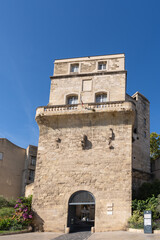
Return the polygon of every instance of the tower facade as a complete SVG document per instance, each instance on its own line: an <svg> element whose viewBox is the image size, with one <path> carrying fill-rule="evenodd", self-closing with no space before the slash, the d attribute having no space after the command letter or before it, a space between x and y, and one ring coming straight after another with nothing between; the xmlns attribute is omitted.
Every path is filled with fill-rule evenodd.
<svg viewBox="0 0 160 240"><path fill-rule="evenodd" d="M140 134L141 128L138 131L138 124L143 120L139 114L139 98L144 99L143 95L137 93L133 98L126 94L126 81L125 58L124 54L56 60L54 61L54 74L51 78L50 100L47 106L37 108L36 119L40 129L35 181L33 197L33 208L37 214L37 218L42 224L45 231L75 231L84 228L90 228L94 231L101 231L125 229L127 221L131 214L132 186L133 181L136 188L144 175L142 171L149 175L150 171L148 160L147 150L139 158L138 152L144 150L138 146L138 138L148 147L148 119L144 131L146 143ZM135 170L140 175L135 174L133 179L133 164ZM147 99L146 106L148 110L149 103Z"/></svg>

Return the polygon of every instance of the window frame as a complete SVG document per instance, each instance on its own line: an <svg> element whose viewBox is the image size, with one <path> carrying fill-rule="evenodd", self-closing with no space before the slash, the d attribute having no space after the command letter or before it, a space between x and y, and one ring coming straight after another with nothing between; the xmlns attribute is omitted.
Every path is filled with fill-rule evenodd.
<svg viewBox="0 0 160 240"><path fill-rule="evenodd" d="M30 162L31 166L36 166L36 160L37 160L36 156L30 156ZM35 159L35 164L32 163L32 160Z"/></svg>
<svg viewBox="0 0 160 240"><path fill-rule="evenodd" d="M102 71L108 71L108 61L104 60L105 61L101 60L103 61L98 61L97 64L97 70L101 72ZM105 69L99 69L99 65L102 64L104 65L105 63L106 67Z"/></svg>
<svg viewBox="0 0 160 240"><path fill-rule="evenodd" d="M80 63L70 63L69 69L69 73L72 74L76 74L80 72ZM72 67L77 65L78 67L78 71L73 72L75 71L72 71Z"/></svg>
<svg viewBox="0 0 160 240"><path fill-rule="evenodd" d="M79 102L79 98L78 94L73 94L75 93L67 95L66 96L66 105L78 105ZM71 98L72 97L77 97L77 103L73 103L69 104L69 98Z"/></svg>
<svg viewBox="0 0 160 240"><path fill-rule="evenodd" d="M0 161L3 161L4 155L3 151L2 153L1 151L0 154L2 157L1 159L0 157Z"/></svg>
<svg viewBox="0 0 160 240"><path fill-rule="evenodd" d="M103 91L101 92L99 92L95 93L95 101L93 102L100 104L101 103L105 103L109 101L109 96L108 92L104 91L106 92ZM106 101L98 102L96 101L97 99L98 94L99 95L106 95Z"/></svg>
<svg viewBox="0 0 160 240"><path fill-rule="evenodd" d="M29 174L28 178L30 181L34 181L35 177L35 170L29 169ZM33 175L32 177L31 171L33 174ZM33 179L31 178L33 177Z"/></svg>

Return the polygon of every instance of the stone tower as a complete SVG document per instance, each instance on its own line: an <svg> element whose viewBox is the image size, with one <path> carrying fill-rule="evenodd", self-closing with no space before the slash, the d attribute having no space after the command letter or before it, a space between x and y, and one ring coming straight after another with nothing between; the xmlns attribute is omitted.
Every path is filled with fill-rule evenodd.
<svg viewBox="0 0 160 240"><path fill-rule="evenodd" d="M54 74L51 78L50 100L47 106L37 108L36 117L40 132L39 139L38 154L33 199L33 207L37 214L37 220L40 219L45 231L75 231L83 228L90 229L94 231L101 231L125 229L127 221L131 214L132 186L132 181L135 189L144 181L148 180L150 172L149 159L149 101L142 95L137 93L132 97L126 94L126 81L125 58L124 54L117 54L115 55L109 55L67 59L55 60L54 65Z"/></svg>

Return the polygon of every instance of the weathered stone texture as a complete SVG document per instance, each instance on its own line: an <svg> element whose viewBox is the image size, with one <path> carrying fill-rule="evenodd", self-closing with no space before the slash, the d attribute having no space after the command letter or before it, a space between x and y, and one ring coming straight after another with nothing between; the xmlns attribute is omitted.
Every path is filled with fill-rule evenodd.
<svg viewBox="0 0 160 240"><path fill-rule="evenodd" d="M55 62L54 66L54 70L55 74L61 74L61 75L65 74L63 75L68 74L69 69L67 68L69 67L67 63L62 63L56 64Z"/></svg>
<svg viewBox="0 0 160 240"><path fill-rule="evenodd" d="M133 96L134 100L135 98L136 108L137 112L133 131L133 167L134 171L133 178L133 189L137 190L143 182L146 182L151 181L151 177L150 156L150 109L149 102L143 95L139 93L135 93Z"/></svg>
<svg viewBox="0 0 160 240"><path fill-rule="evenodd" d="M87 77L82 77L76 76L73 78L68 78L54 79L51 81L51 85L50 98L49 105L61 105L66 104L66 100L68 95L75 94L79 95L78 96L78 102L81 103L80 95L83 101L83 102L88 103L95 102L95 93L102 92L107 92L107 97L108 101L125 101L126 75L125 73L121 73L121 74L110 75L106 75ZM92 82L92 87L91 91L82 91L82 88L83 80L91 80Z"/></svg>
<svg viewBox="0 0 160 240"><path fill-rule="evenodd" d="M26 185L25 190L25 197L27 197L31 195L33 195L34 183L33 183Z"/></svg>
<svg viewBox="0 0 160 240"><path fill-rule="evenodd" d="M80 72L83 73L94 72L96 69L96 61L85 61L87 62L82 62L81 65Z"/></svg>
<svg viewBox="0 0 160 240"><path fill-rule="evenodd" d="M40 132L38 156L34 194L34 207L39 215L43 215L45 230L59 231L63 231L67 222L68 200L73 193L79 190L86 190L92 192L96 199L96 212L95 225L96 231L105 231L111 229L121 229L125 228L126 220L130 216L131 194L131 146L132 124L130 114L108 114L102 113L100 114L88 114L84 116L64 116L51 118L48 125L40 125ZM84 133L90 142L88 150L82 150L81 141ZM110 128L112 128L115 135L112 145L114 149L109 149L109 144ZM107 215L107 203L112 202L114 204L112 217ZM56 139L61 138L61 142L57 146ZM118 219L120 216L123 220L120 223ZM125 123L127 119L128 124Z"/></svg>
<svg viewBox="0 0 160 240"><path fill-rule="evenodd" d="M71 64L79 64L79 73L83 73L81 74L88 73L93 73L97 72L98 66L98 62L104 61L107 63L107 67L106 69L108 72L113 71L122 71L125 69L124 62L124 54L119 54L117 55L109 55L93 57L89 57L68 59L56 60L54 64L54 75L65 75L70 74L70 68ZM71 73L74 74L76 73Z"/></svg>
<svg viewBox="0 0 160 240"><path fill-rule="evenodd" d="M37 108L36 118L40 131L35 183L33 198L33 206L39 217L44 222L44 231L60 231L65 232L67 226L68 208L68 202L72 194L83 189L90 192L95 196L95 231L101 231L125 229L131 210L132 184L137 185L140 183L139 178L144 181L144 174L141 173L149 174L149 144L148 140L149 134L149 105L144 96L138 93L132 97L126 95L126 72L124 68L124 54L115 55L59 60L55 60L55 68L54 75L51 79L51 88L49 106ZM107 102L101 104L96 103L96 94L104 92L107 96ZM78 104L71 105L67 105L67 96L78 96ZM70 66L75 63L79 63L79 72L70 73ZM98 69L98 62L106 62L106 68L102 71ZM110 203L114 214L110 215L106 214ZM145 100L145 113L141 108ZM139 175L133 174L132 169L137 170ZM144 116L146 118L145 127L143 126L144 120ZM144 140L144 130L147 134Z"/></svg>

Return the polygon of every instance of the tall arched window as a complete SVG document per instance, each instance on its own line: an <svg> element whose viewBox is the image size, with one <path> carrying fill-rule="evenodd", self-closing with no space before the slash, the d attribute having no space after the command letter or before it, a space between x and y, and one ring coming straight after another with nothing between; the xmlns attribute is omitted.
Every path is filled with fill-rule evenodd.
<svg viewBox="0 0 160 240"><path fill-rule="evenodd" d="M71 105L74 104L78 104L78 96L76 95L71 95L67 97L67 104Z"/></svg>
<svg viewBox="0 0 160 240"><path fill-rule="evenodd" d="M107 102L107 94L105 93L99 93L97 94L96 95L96 103L102 103Z"/></svg>

